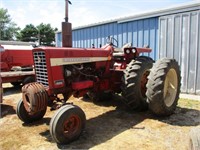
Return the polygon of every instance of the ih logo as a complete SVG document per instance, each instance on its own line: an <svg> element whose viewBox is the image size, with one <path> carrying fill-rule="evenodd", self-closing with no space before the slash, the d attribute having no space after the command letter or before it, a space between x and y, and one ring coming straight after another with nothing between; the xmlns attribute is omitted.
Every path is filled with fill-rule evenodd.
<svg viewBox="0 0 200 150"><path fill-rule="evenodd" d="M40 63L42 62L42 60L38 55L37 60L37 62Z"/></svg>

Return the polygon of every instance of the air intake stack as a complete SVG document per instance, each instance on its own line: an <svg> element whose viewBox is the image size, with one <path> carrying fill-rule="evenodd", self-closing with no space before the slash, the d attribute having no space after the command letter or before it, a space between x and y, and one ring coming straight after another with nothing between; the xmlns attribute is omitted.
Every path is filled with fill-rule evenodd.
<svg viewBox="0 0 200 150"><path fill-rule="evenodd" d="M72 24L68 22L68 4L72 4L71 3L69 0L65 0L65 22L62 22L62 47L72 47Z"/></svg>

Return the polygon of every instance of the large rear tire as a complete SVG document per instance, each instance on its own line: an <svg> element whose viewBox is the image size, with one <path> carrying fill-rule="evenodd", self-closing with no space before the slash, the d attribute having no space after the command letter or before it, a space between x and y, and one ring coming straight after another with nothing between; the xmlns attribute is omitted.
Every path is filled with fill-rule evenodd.
<svg viewBox="0 0 200 150"><path fill-rule="evenodd" d="M150 58L145 56L141 56L131 61L128 65L124 73L124 75L122 78L122 96L124 97L123 101L132 109L137 110L144 110L148 108L148 105L146 101L146 94L145 96L146 90L146 84L148 79L147 78L150 72L150 70L152 67L154 61Z"/></svg>
<svg viewBox="0 0 200 150"><path fill-rule="evenodd" d="M175 111L179 97L180 91L180 85L181 87L180 81L181 77L180 76L180 72L178 63L173 59L164 58L159 60L154 64L154 65L152 69L148 78L149 78L147 85L147 90L146 94L148 99L149 105L149 109L155 114L161 116L166 116L171 115Z"/></svg>
<svg viewBox="0 0 200 150"><path fill-rule="evenodd" d="M24 106L24 104L21 98L17 105L17 109L16 111L17 115L19 118L21 120L26 123L31 123L38 120L42 119L46 112L46 109L45 109L34 114L31 114L27 112Z"/></svg>
<svg viewBox="0 0 200 150"><path fill-rule="evenodd" d="M53 117L50 122L50 132L53 139L59 144L66 144L71 142L75 140L79 137L83 130L85 126L86 119L85 114L82 110L82 109L77 106L73 105L65 105L58 110Z"/></svg>

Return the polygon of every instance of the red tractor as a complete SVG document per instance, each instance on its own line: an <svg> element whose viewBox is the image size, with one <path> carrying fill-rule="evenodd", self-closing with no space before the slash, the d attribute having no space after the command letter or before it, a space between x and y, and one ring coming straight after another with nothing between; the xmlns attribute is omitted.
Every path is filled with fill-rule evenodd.
<svg viewBox="0 0 200 150"><path fill-rule="evenodd" d="M146 109L149 105L150 110L157 115L169 115L173 113L176 107L180 91L180 73L178 63L173 59L164 58L158 61L153 65L154 61L150 58L145 56L139 56L140 53L147 52L151 52L151 49L147 48L125 47L122 52L115 52L112 41L100 49L68 48L55 48L51 47L37 48L33 50L36 76L37 82L26 84L22 89L23 97L18 104L17 109L17 115L24 122L29 123L43 118L47 108L47 104L53 102L63 102L63 106L59 109L51 120L50 127L50 131L53 138L57 143L67 143L78 138L84 128L86 119L83 111L77 106L65 103L71 95L78 97L88 94L89 97L94 100L100 100L105 94L114 93L122 93L124 102L132 109L141 110ZM58 94L62 94L65 99L59 99Z"/></svg>
<svg viewBox="0 0 200 150"><path fill-rule="evenodd" d="M115 38L109 37L106 45L101 48L92 48L88 49L82 48L71 48L70 24L67 21L67 14L66 16L66 22L63 23L63 27L69 27L68 30L63 29L63 48L48 47L34 48L33 52L35 71L37 82L27 84L22 87L22 100L20 100L17 106L17 115L23 122L28 123L42 119L45 114L47 107L52 105L54 103L61 102L62 106L58 110L52 118L50 122L50 132L53 139L60 144L65 144L77 139L84 129L86 120L85 114L81 108L72 104L66 103L70 96L78 97L83 96L86 94L95 101L100 100L111 93L121 93L123 102L130 108L136 110L144 110L148 108L155 114L161 116L167 116L172 114L176 108L179 97L180 89L180 72L178 64L174 59L163 58L154 63L154 62L151 58L144 56L140 56L141 53L150 53L152 49L146 48L142 48L132 47L127 45L120 49L115 48ZM61 93L63 98L63 99L58 98Z"/></svg>

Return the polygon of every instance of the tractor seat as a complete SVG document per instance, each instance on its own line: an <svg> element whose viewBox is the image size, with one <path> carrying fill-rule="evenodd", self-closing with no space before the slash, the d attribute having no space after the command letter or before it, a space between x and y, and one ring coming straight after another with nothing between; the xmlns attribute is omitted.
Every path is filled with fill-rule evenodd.
<svg viewBox="0 0 200 150"><path fill-rule="evenodd" d="M124 52L123 48L115 48L114 51L114 53L120 53Z"/></svg>
<svg viewBox="0 0 200 150"><path fill-rule="evenodd" d="M124 52L114 52L113 55L115 57L120 56L124 56Z"/></svg>

